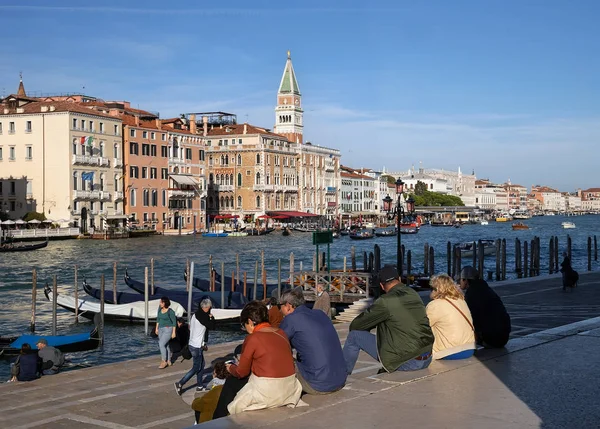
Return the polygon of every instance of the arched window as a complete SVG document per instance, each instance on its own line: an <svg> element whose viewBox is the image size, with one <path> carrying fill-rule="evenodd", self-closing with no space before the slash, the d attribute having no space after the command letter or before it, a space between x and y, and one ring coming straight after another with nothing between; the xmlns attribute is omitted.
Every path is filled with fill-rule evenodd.
<svg viewBox="0 0 600 429"><path fill-rule="evenodd" d="M73 139L72 146L73 155L77 155L77 139Z"/></svg>
<svg viewBox="0 0 600 429"><path fill-rule="evenodd" d="M260 164L260 158L261 160L260 155L261 154L257 154L256 157L256 164Z"/></svg>
<svg viewBox="0 0 600 429"><path fill-rule="evenodd" d="M99 155L100 157L104 157L104 146L105 146L104 142L100 142L99 149Z"/></svg>
<svg viewBox="0 0 600 429"><path fill-rule="evenodd" d="M223 207L224 207L224 197L220 197L220 206Z"/></svg>
<svg viewBox="0 0 600 429"><path fill-rule="evenodd" d="M131 207L135 207L136 205L136 191L135 189L131 189L130 194L130 199L129 203Z"/></svg>
<svg viewBox="0 0 600 429"><path fill-rule="evenodd" d="M113 157L118 159L119 157L120 159L119 152L119 146L118 144L114 144L113 149Z"/></svg>
<svg viewBox="0 0 600 429"><path fill-rule="evenodd" d="M101 191L105 190L104 189L104 184L105 176L103 172L100 176L99 189Z"/></svg>
<svg viewBox="0 0 600 429"><path fill-rule="evenodd" d="M225 159L224 155L221 155L221 165L225 165Z"/></svg>
<svg viewBox="0 0 600 429"><path fill-rule="evenodd" d="M221 174L220 177L220 183L221 185L225 184L224 174Z"/></svg>
<svg viewBox="0 0 600 429"><path fill-rule="evenodd" d="M237 180L237 186L240 187L242 186L242 174L240 173L238 173Z"/></svg>
<svg viewBox="0 0 600 429"><path fill-rule="evenodd" d="M257 172L256 175L256 182L254 183L259 184L261 183L261 177L259 172Z"/></svg>
<svg viewBox="0 0 600 429"><path fill-rule="evenodd" d="M225 185L230 185L229 176L230 175L225 175Z"/></svg>
<svg viewBox="0 0 600 429"><path fill-rule="evenodd" d="M116 173L114 176L114 188L115 192L118 192L119 190L119 177Z"/></svg>
<svg viewBox="0 0 600 429"><path fill-rule="evenodd" d="M213 184L214 182L214 177L213 173L210 173L209 176L209 184Z"/></svg>
<svg viewBox="0 0 600 429"><path fill-rule="evenodd" d="M229 159L228 155L225 155L225 165L228 165L229 163Z"/></svg>
<svg viewBox="0 0 600 429"><path fill-rule="evenodd" d="M242 207L242 198L243 197L239 196L237 198L237 207L240 208Z"/></svg>
<svg viewBox="0 0 600 429"><path fill-rule="evenodd" d="M232 195L229 199L230 201L230 207L233 208L234 206L234 199Z"/></svg>
<svg viewBox="0 0 600 429"><path fill-rule="evenodd" d="M259 208L260 208L261 204L261 201L260 196L257 196L256 199L256 207Z"/></svg>
<svg viewBox="0 0 600 429"><path fill-rule="evenodd" d="M149 207L150 194L148 189L144 189L143 192L143 206L147 207L148 205Z"/></svg>
<svg viewBox="0 0 600 429"><path fill-rule="evenodd" d="M154 189L153 191L152 189L152 194L151 205L154 207L158 206L158 193L156 189Z"/></svg>
<svg viewBox="0 0 600 429"><path fill-rule="evenodd" d="M242 164L242 159L241 154L238 154L237 161L237 163L240 167Z"/></svg>
<svg viewBox="0 0 600 429"><path fill-rule="evenodd" d="M78 174L79 173L75 172L73 174L73 190L78 190Z"/></svg>
<svg viewBox="0 0 600 429"><path fill-rule="evenodd" d="M235 182L234 183L234 178L233 174L230 174L229 180L230 178L230 184L233 186Z"/></svg>

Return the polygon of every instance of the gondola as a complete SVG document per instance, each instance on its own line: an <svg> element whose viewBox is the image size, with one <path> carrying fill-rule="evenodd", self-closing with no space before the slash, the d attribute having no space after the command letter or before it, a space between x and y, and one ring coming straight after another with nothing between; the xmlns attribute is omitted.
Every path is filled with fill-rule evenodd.
<svg viewBox="0 0 600 429"><path fill-rule="evenodd" d="M409 234L417 234L419 230L416 228L401 228L400 231L400 233L404 235Z"/></svg>
<svg viewBox="0 0 600 429"><path fill-rule="evenodd" d="M370 239L374 238L374 236L371 232L363 231L359 231L361 232L352 233L349 235L351 239L355 240L359 240Z"/></svg>
<svg viewBox="0 0 600 429"><path fill-rule="evenodd" d="M344 229L340 231L340 235L345 236L347 236L351 233L347 230Z"/></svg>
<svg viewBox="0 0 600 429"><path fill-rule="evenodd" d="M382 230L378 230L375 232L375 236L380 237L396 236L397 234L397 230L395 229L384 229Z"/></svg>
<svg viewBox="0 0 600 429"><path fill-rule="evenodd" d="M154 289L154 295L150 295L149 299L159 299L164 296L168 297L172 301L177 302L185 308L187 308L188 296L188 292L181 290L173 290L155 286ZM210 292L204 290L200 292L192 292L192 310L194 311L200 301L205 298L209 298L213 304L213 308L218 309L224 308L221 304L221 291ZM139 293L137 294L127 294L117 293L118 303L123 297L128 300L131 299L130 295L137 296L137 300L144 299L139 294L145 294L145 287L144 283L133 279L129 276L126 269L124 280L128 287ZM229 287L225 294L226 303L224 309L241 309L248 303L248 299L239 292L230 291ZM99 290L95 288L93 296L99 299ZM106 296L108 291L105 291L105 301L107 300ZM89 284L86 288L90 289ZM112 297L112 291L109 296ZM84 290L86 289L84 284Z"/></svg>
<svg viewBox="0 0 600 429"><path fill-rule="evenodd" d="M49 241L48 238L45 242L32 244L13 243L5 244L0 246L0 253L7 252L20 252L31 251L47 247Z"/></svg>
<svg viewBox="0 0 600 429"><path fill-rule="evenodd" d="M145 319L145 304L143 300L134 303L122 304L104 304L104 320L108 321L138 323L143 323ZM88 319L93 319L95 315L100 313L101 309L101 303L94 300L79 299L76 304L75 298L58 293L56 299L57 305L71 312L75 313L75 308L79 309L78 314ZM148 320L155 320L156 318L160 300L153 300L148 302ZM176 302L172 302L171 307L179 318L184 315L184 308ZM52 301L53 293L47 284L44 289L44 294L49 301Z"/></svg>
<svg viewBox="0 0 600 429"><path fill-rule="evenodd" d="M100 341L100 333L97 325L90 333L86 333L67 335L46 336L38 335L26 335L11 337L0 337L0 357L13 357L19 354L24 343L29 344L33 350L37 350L37 341L42 338L46 339L49 345L54 347L65 353L72 353L93 350L99 347Z"/></svg>
<svg viewBox="0 0 600 429"><path fill-rule="evenodd" d="M246 231L248 234L248 236L258 236L267 235L274 231L276 229L272 228L267 228L269 229L247 229Z"/></svg>

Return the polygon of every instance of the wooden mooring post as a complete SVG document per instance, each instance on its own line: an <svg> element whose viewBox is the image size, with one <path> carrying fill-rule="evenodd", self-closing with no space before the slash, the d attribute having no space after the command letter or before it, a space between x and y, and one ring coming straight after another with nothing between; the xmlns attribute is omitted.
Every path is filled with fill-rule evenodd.
<svg viewBox="0 0 600 429"><path fill-rule="evenodd" d="M484 279L485 277L484 256L485 258L484 251L484 247L481 240L479 240L477 244L478 267L478 271L480 276L480 279Z"/></svg>
<svg viewBox="0 0 600 429"><path fill-rule="evenodd" d="M558 237L556 236L554 236L554 256L555 260L554 264L555 270L557 273L559 269L559 254Z"/></svg>
<svg viewBox="0 0 600 429"><path fill-rule="evenodd" d="M53 284L52 311L52 331L51 331L53 336L57 335L57 276L53 274Z"/></svg>
<svg viewBox="0 0 600 429"><path fill-rule="evenodd" d="M186 282L186 291L188 291L191 283L190 282L190 263L189 259L186 259L186 278L188 279Z"/></svg>
<svg viewBox="0 0 600 429"><path fill-rule="evenodd" d="M553 274L554 272L554 241L552 236L549 241L549 274Z"/></svg>
<svg viewBox="0 0 600 429"><path fill-rule="evenodd" d="M524 277L528 277L528 243L526 239L523 243L523 265L522 269Z"/></svg>
<svg viewBox="0 0 600 429"><path fill-rule="evenodd" d="M289 282L292 288L294 287L294 255L292 251L290 254L290 265Z"/></svg>
<svg viewBox="0 0 600 429"><path fill-rule="evenodd" d="M502 251L501 249L502 254L502 258L501 262L502 268L502 280L506 280L507 258L506 260L506 239L502 239Z"/></svg>
<svg viewBox="0 0 600 429"><path fill-rule="evenodd" d="M375 272L379 272L381 269L381 255L380 246L376 244L375 246L374 244L374 263L373 268Z"/></svg>
<svg viewBox="0 0 600 429"><path fill-rule="evenodd" d="M32 272L32 288L31 309L30 330L32 333L35 332L36 304L37 296L37 270L34 268Z"/></svg>
<svg viewBox="0 0 600 429"><path fill-rule="evenodd" d="M154 258L151 258L150 275L150 287L151 295L155 295L154 275L154 265L155 261ZM192 283L189 284L192 285Z"/></svg>
<svg viewBox="0 0 600 429"><path fill-rule="evenodd" d="M149 292L148 271L148 267L145 267L144 274L144 329L145 335L149 335ZM188 283L189 281L189 272L188 274ZM188 317L189 319L189 314Z"/></svg>
<svg viewBox="0 0 600 429"><path fill-rule="evenodd" d="M572 240L570 235L567 235L567 254L570 260L572 261Z"/></svg>
<svg viewBox="0 0 600 429"><path fill-rule="evenodd" d="M76 264L74 267L74 289L75 309L75 323L78 323L79 308L78 295L78 267Z"/></svg>
<svg viewBox="0 0 600 429"><path fill-rule="evenodd" d="M534 278L535 274L535 241L533 238L530 243L530 267L529 276Z"/></svg>
<svg viewBox="0 0 600 429"><path fill-rule="evenodd" d="M188 320L188 324L191 324L192 307L193 287L193 286L190 280L190 285L188 291L187 308ZM190 265L190 278L193 279L194 273L194 262L192 261ZM224 308L223 303L221 303L221 308ZM200 305L200 303L197 304ZM223 282L222 285L224 284Z"/></svg>
<svg viewBox="0 0 600 429"><path fill-rule="evenodd" d="M235 270L232 270L232 275L231 288L231 292L235 292L235 279L236 281L235 274Z"/></svg>
<svg viewBox="0 0 600 429"><path fill-rule="evenodd" d="M258 261L256 261L255 264L254 280L253 291L253 300L256 300L257 298L257 294L258 276Z"/></svg>
<svg viewBox="0 0 600 429"><path fill-rule="evenodd" d="M101 274L100 289L100 330L101 334L100 339L100 344L102 345L104 341L104 331L105 321L104 317L105 311L105 278L104 274Z"/></svg>
<svg viewBox="0 0 600 429"><path fill-rule="evenodd" d="M247 273L248 272L244 271L243 276L243 294L246 298L247 296Z"/></svg>
<svg viewBox="0 0 600 429"><path fill-rule="evenodd" d="M453 260L452 255L452 246L450 241L448 241L447 244L447 269L447 273L449 276L453 276L452 264Z"/></svg>
<svg viewBox="0 0 600 429"><path fill-rule="evenodd" d="M475 241L473 241L472 248L472 266L473 268L477 268L478 266L477 260L478 256L477 249L478 251L478 243Z"/></svg>
<svg viewBox="0 0 600 429"><path fill-rule="evenodd" d="M411 275L412 265L412 257L411 250L407 250L406 261L406 284L409 285L411 284L411 278L410 280Z"/></svg>
<svg viewBox="0 0 600 429"><path fill-rule="evenodd" d="M540 276L541 272L541 262L540 264L541 256L541 250L540 237L536 236L535 238L536 246L536 265L535 263L536 276Z"/></svg>
<svg viewBox="0 0 600 429"><path fill-rule="evenodd" d="M594 261L597 261L598 259L598 250L597 241L597 237L598 236L594 235Z"/></svg>
<svg viewBox="0 0 600 429"><path fill-rule="evenodd" d="M356 257L355 246L352 246L351 249L351 269L354 273L356 270Z"/></svg>
<svg viewBox="0 0 600 429"><path fill-rule="evenodd" d="M221 286L220 290L221 294L221 308L225 308L225 273L224 262L222 262L221 265L221 283L220 281Z"/></svg>
<svg viewBox="0 0 600 429"><path fill-rule="evenodd" d="M429 246L428 253L429 251L428 258L428 267L430 276L436 275L435 274L435 255L434 248L433 246Z"/></svg>
<svg viewBox="0 0 600 429"><path fill-rule="evenodd" d="M117 293L117 262L114 262L113 267L113 304L118 304Z"/></svg>
<svg viewBox="0 0 600 429"><path fill-rule="evenodd" d="M213 282L214 277L213 268L213 260L212 255L209 255L209 261L208 265L209 275L209 289L210 291L214 291L214 286Z"/></svg>
<svg viewBox="0 0 600 429"><path fill-rule="evenodd" d="M501 277L500 270L501 272L501 240L497 239L495 244L496 254L496 266L495 277L496 281L499 281Z"/></svg>
<svg viewBox="0 0 600 429"><path fill-rule="evenodd" d="M515 240L515 269L517 276L517 278L522 278L523 274L522 269L522 258L521 243L520 241L517 237Z"/></svg>
<svg viewBox="0 0 600 429"><path fill-rule="evenodd" d="M281 259L278 259L278 281L277 296L278 301L281 296Z"/></svg>
<svg viewBox="0 0 600 429"><path fill-rule="evenodd" d="M587 270L590 271L592 270L592 240L591 236L589 236L587 242L587 248L588 252L587 257Z"/></svg>
<svg viewBox="0 0 600 429"><path fill-rule="evenodd" d="M236 276L237 282L237 286L241 285L240 284L240 270L239 257L239 253L236 253L236 266L237 278Z"/></svg>
<svg viewBox="0 0 600 429"><path fill-rule="evenodd" d="M429 275L429 245L426 241L426 243L424 243L423 264L424 275L427 276ZM397 232L400 233L400 231Z"/></svg>

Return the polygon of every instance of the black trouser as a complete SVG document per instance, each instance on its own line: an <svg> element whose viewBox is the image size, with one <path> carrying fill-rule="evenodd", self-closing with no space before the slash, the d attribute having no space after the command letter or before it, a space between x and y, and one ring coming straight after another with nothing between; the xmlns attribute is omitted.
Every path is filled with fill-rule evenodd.
<svg viewBox="0 0 600 429"><path fill-rule="evenodd" d="M234 399L238 392L246 385L248 381L248 377L242 379L238 379L237 377L231 376L226 379L215 410L213 415L213 419L215 419L228 416L229 414L227 407Z"/></svg>

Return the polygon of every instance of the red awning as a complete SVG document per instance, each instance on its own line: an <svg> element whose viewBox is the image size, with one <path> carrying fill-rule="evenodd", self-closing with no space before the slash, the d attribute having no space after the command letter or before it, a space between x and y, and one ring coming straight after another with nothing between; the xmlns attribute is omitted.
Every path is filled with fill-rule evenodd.
<svg viewBox="0 0 600 429"><path fill-rule="evenodd" d="M289 218L288 216L280 215L275 215L277 216L273 216L270 218L280 220L284 219L288 219Z"/></svg>
<svg viewBox="0 0 600 429"><path fill-rule="evenodd" d="M239 216L237 215L228 214L224 214L222 215L217 215L213 216L213 219L224 219L239 218Z"/></svg>
<svg viewBox="0 0 600 429"><path fill-rule="evenodd" d="M320 215L306 212L292 211L280 211L276 212L272 212L273 215L291 217L316 217Z"/></svg>
<svg viewBox="0 0 600 429"><path fill-rule="evenodd" d="M270 219L270 216L266 215L262 215L257 217L259 218L257 219Z"/></svg>

